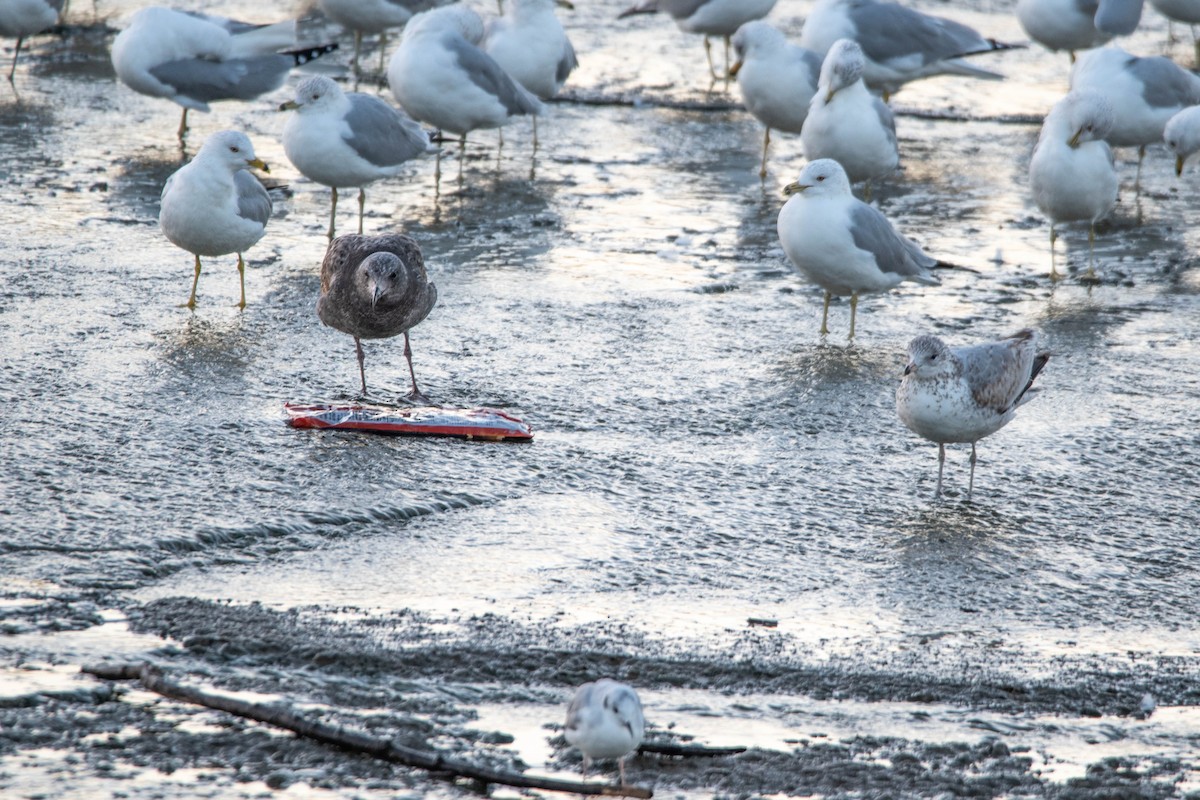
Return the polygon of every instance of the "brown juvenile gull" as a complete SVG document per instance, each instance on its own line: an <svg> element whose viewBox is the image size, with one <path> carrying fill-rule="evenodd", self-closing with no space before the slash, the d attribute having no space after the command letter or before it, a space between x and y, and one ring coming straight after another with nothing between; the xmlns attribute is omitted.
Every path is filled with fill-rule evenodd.
<svg viewBox="0 0 1200 800"><path fill-rule="evenodd" d="M977 441L999 430L1013 418L1016 409L1033 396L1029 388L1049 359L1049 354L1037 352L1037 333L1026 327L1003 341L974 346L950 348L934 335L921 335L911 341L908 348L909 359L896 394L897 412L906 426L922 437L939 444L939 471L935 497L941 495L946 443L971 443L969 500L972 493Z"/></svg>
<svg viewBox="0 0 1200 800"><path fill-rule="evenodd" d="M329 245L321 269L321 295L317 304L317 313L323 323L352 336L355 342L363 395L366 388L362 339L383 339L403 334L405 342L404 352L412 381L410 399L427 402L417 385L413 368L408 330L426 318L437 301L437 287L428 280L420 248L411 237L401 234L370 236L351 234L335 238Z"/></svg>

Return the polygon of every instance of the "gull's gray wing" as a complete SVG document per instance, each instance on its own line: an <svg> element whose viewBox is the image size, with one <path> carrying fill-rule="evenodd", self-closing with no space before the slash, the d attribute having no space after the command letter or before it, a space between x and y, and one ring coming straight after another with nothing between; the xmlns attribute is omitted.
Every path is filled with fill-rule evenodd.
<svg viewBox="0 0 1200 800"><path fill-rule="evenodd" d="M1166 57L1156 56L1139 58L1135 57L1126 62L1126 66L1143 86L1142 95L1148 105L1157 108L1167 108L1181 106L1188 106L1200 103L1200 77L1188 72Z"/></svg>
<svg viewBox="0 0 1200 800"><path fill-rule="evenodd" d="M442 39L443 45L453 52L460 67L465 70L470 80L486 92L496 97L504 106L510 115L523 114L538 114L541 110L541 104L536 98L513 80L496 61L457 33L447 32Z"/></svg>
<svg viewBox="0 0 1200 800"><path fill-rule="evenodd" d="M153 67L149 71L157 80L172 87L178 94L204 103L227 99L249 100L280 87L287 72L295 62L291 56L280 54L244 59L221 61L199 58L182 59Z"/></svg>
<svg viewBox="0 0 1200 800"><path fill-rule="evenodd" d="M884 129L893 148L897 148L898 144L895 126L894 114L891 108L877 96L872 95L873 105L879 119L880 123Z"/></svg>
<svg viewBox="0 0 1200 800"><path fill-rule="evenodd" d="M881 271L928 283L938 282L927 271L937 262L925 254L912 242L898 233L884 215L873 207L857 201L851 209L850 230L855 246L872 254Z"/></svg>
<svg viewBox="0 0 1200 800"><path fill-rule="evenodd" d="M237 194L239 217L257 222L265 226L270 217L272 209L272 203L267 191L258 179L247 170L239 170L234 175L234 182Z"/></svg>
<svg viewBox="0 0 1200 800"><path fill-rule="evenodd" d="M1036 355L1033 330L1025 329L1009 339L999 342L953 349L953 353L960 363L963 375L975 401L979 406L991 409L1003 414L1015 406L1029 387L1045 360L1035 368Z"/></svg>
<svg viewBox="0 0 1200 800"><path fill-rule="evenodd" d="M397 165L425 152L429 148L430 140L419 124L376 97L360 93L348 93L347 97L350 102L350 109L344 118L352 134L345 140L362 158L377 166L392 166Z"/></svg>
<svg viewBox="0 0 1200 800"><path fill-rule="evenodd" d="M566 81L569 75L578 65L576 53L570 40L568 38L565 42L563 53L557 65L555 78L556 83L560 84Z"/></svg>
<svg viewBox="0 0 1200 800"><path fill-rule="evenodd" d="M582 711L590 704L592 695L596 690L596 682L589 682L580 686L573 698L568 708L565 727L569 729L577 728L582 720Z"/></svg>
<svg viewBox="0 0 1200 800"><path fill-rule="evenodd" d="M802 63L808 71L810 78L809 83L814 87L818 84L822 63L822 58L812 51L806 48L795 45L788 45L789 61L797 61Z"/></svg>
<svg viewBox="0 0 1200 800"><path fill-rule="evenodd" d="M675 19L688 18L711 0L657 0L656 4L657 10L665 12Z"/></svg>
<svg viewBox="0 0 1200 800"><path fill-rule="evenodd" d="M923 65L945 59L994 49L994 45L971 28L951 20L923 14L893 3L882 3L871 0L858 0L848 5L848 12L857 34L855 38L869 58L882 63L915 55L919 56Z"/></svg>
<svg viewBox="0 0 1200 800"><path fill-rule="evenodd" d="M1090 4L1095 11L1094 16L1094 24L1097 29L1112 35L1127 35L1132 33L1139 23L1143 6L1143 0L1100 0L1098 4L1094 0Z"/></svg>

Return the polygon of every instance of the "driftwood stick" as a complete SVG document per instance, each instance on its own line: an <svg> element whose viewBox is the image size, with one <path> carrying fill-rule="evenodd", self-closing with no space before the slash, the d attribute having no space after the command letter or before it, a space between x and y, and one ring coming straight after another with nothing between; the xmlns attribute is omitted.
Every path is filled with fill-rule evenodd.
<svg viewBox="0 0 1200 800"><path fill-rule="evenodd" d="M108 680L139 680L146 689L169 698L199 705L279 727L317 741L407 766L479 781L516 787L590 795L628 797L646 800L652 797L652 790L641 787L578 782L524 775L514 772L484 768L431 751L419 750L396 744L389 739L373 736L365 732L302 717L284 705L255 703L183 685L163 677L159 670L148 664L100 664L82 667L83 672Z"/></svg>
<svg viewBox="0 0 1200 800"><path fill-rule="evenodd" d="M638 753L685 757L717 757L735 755L742 753L748 749L744 746L714 747L691 744L676 744L661 742L642 743L638 748Z"/></svg>

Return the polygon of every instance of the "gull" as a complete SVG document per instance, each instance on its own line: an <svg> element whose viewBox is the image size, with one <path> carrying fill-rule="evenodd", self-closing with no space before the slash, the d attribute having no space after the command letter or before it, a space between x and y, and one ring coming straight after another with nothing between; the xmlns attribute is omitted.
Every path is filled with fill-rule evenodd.
<svg viewBox="0 0 1200 800"><path fill-rule="evenodd" d="M181 142L187 131L187 114L189 110L208 112L210 102L229 99L250 100L280 87L288 71L336 49L336 44L307 48L284 50L295 45L295 20L260 27L216 17L207 17L155 6L144 8L134 14L129 25L113 42L111 57L118 79L130 88L145 95L169 99L183 107L179 136Z"/></svg>
<svg viewBox="0 0 1200 800"><path fill-rule="evenodd" d="M816 91L821 68L821 59L810 51L788 43L782 32L763 20L754 20L740 26L731 39L736 59L729 72L736 77L746 107L765 127L762 157L759 176L765 178L770 135L772 128L791 133L800 133L808 113L809 105Z"/></svg>
<svg viewBox="0 0 1200 800"><path fill-rule="evenodd" d="M317 0L318 7L328 18L354 33L354 52L352 66L355 75L359 75L359 60L363 34L380 34L381 72L386 44L387 29L404 26L415 14L433 7L445 4L451 0Z"/></svg>
<svg viewBox="0 0 1200 800"><path fill-rule="evenodd" d="M281 105L280 110L294 110L284 129L283 144L287 157L300 172L311 180L331 188L332 196L328 239L334 239L338 187L357 187L359 191L359 234L363 232L365 186L377 180L398 174L406 162L433 149L428 136L418 124L405 114L375 96L359 93L345 93L333 80L323 76L306 77L296 88L294 99Z"/></svg>
<svg viewBox="0 0 1200 800"><path fill-rule="evenodd" d="M853 197L845 172L837 162L830 159L819 159L806 165L798 180L784 188L789 198L778 216L778 236L788 259L802 275L825 291L821 335L828 335L827 320L831 295L851 296L850 339L854 336L858 294L885 291L908 279L929 286L939 282L929 271L938 263L910 240L898 233L880 211Z"/></svg>
<svg viewBox="0 0 1200 800"><path fill-rule="evenodd" d="M170 242L195 255L193 285L186 307L195 308L196 290L201 270L201 256L218 256L236 252L241 290L239 308L245 308L243 252L259 241L263 235L273 206L265 188L245 167L255 167L268 172L267 165L257 158L249 139L243 132L228 130L213 134L204 143L194 159L169 177L162 191L159 221L161 228Z"/></svg>
<svg viewBox="0 0 1200 800"><path fill-rule="evenodd" d="M859 42L865 56L864 81L872 91L881 92L886 99L907 82L935 75L950 74L1000 80L1000 75L975 66L962 59L968 56L1018 47L985 38L969 27L945 18L928 15L893 3L873 0L819 0L804 23L800 44L824 57L836 41L845 37Z"/></svg>
<svg viewBox="0 0 1200 800"><path fill-rule="evenodd" d="M575 51L554 11L555 5L569 9L575 8L568 0L511 0L502 17L491 19L486 29L483 49L515 80L528 91L542 100L547 100L556 95L578 63ZM537 115L533 116L534 144L537 145Z"/></svg>
<svg viewBox="0 0 1200 800"><path fill-rule="evenodd" d="M715 82L729 75L731 37L742 24L768 16L778 0L642 0L622 13L617 18L623 18L633 15L663 12L671 16L681 30L702 35L711 76ZM725 43L725 75L718 75L712 60L710 36L722 36Z"/></svg>
<svg viewBox="0 0 1200 800"><path fill-rule="evenodd" d="M1106 43L1114 37L1132 34L1139 22L1143 4L1142 0L1018 0L1016 11L1018 21L1030 37L1052 51L1067 50L1073 63L1077 51L1093 48Z"/></svg>
<svg viewBox="0 0 1200 800"><path fill-rule="evenodd" d="M1187 108L1174 115L1168 122L1164 130L1164 140L1169 148L1176 156L1175 168L1177 176L1182 175L1185 164L1200 152L1200 105Z"/></svg>
<svg viewBox="0 0 1200 800"><path fill-rule="evenodd" d="M514 116L541 113L543 106L537 98L513 79L496 61L479 47L484 35L483 21L474 10L460 6L451 6L417 14L407 26L400 45L389 61L388 78L393 96L411 116L444 131L460 136L460 172L467 134L473 130L502 127Z"/></svg>
<svg viewBox="0 0 1200 800"><path fill-rule="evenodd" d="M908 346L909 359L896 394L897 413L904 424L917 435L939 444L939 470L935 497L941 496L946 443L971 443L968 500L972 494L977 442L1005 426L1013 417L1017 408L1033 397L1030 387L1047 362L1050 355L1037 352L1037 333L1031 329L1023 329L1005 340L974 346L950 348L936 336L922 335L913 339Z"/></svg>
<svg viewBox="0 0 1200 800"><path fill-rule="evenodd" d="M584 773L589 769L593 759L618 759L621 785L626 785L625 759L637 749L643 738L645 725L641 702L635 690L628 685L606 678L580 685L569 706L564 734L568 743L578 748L583 755Z"/></svg>
<svg viewBox="0 0 1200 800"><path fill-rule="evenodd" d="M428 280L421 251L415 240L404 234L369 236L350 234L335 238L328 246L321 268L321 292L316 312L323 323L354 338L363 394L366 388L362 339L380 339L404 335L404 350L412 383L409 399L427 402L416 383L408 331L427 317L437 301L437 287Z"/></svg>
<svg viewBox="0 0 1200 800"><path fill-rule="evenodd" d="M867 180L866 197L870 199L870 179L889 175L897 169L899 160L893 113L884 102L868 91L862 79L864 60L860 46L852 40L842 38L831 47L822 64L817 92L813 98L800 136L805 155L810 161L829 157L840 164L853 184Z"/></svg>
<svg viewBox="0 0 1200 800"><path fill-rule="evenodd" d="M1200 23L1200 3L1195 0L1149 0L1152 6L1170 21L1176 21L1190 26L1193 38L1196 62L1200 65L1200 39L1197 35L1196 25Z"/></svg>
<svg viewBox="0 0 1200 800"><path fill-rule="evenodd" d="M40 33L55 24L58 20L63 8L63 0L3 0L0 4L0 36L16 38L13 60L8 76L8 81L13 82L20 49L25 38Z"/></svg>
<svg viewBox="0 0 1200 800"><path fill-rule="evenodd" d="M1147 145L1161 141L1166 123L1172 116L1188 106L1200 104L1200 77L1180 67L1165 57L1136 57L1114 45L1090 51L1080 56L1071 69L1070 88L1094 90L1105 97L1113 107L1114 123L1104 138L1112 146L1138 146L1138 168L1135 189L1140 189L1140 175Z"/></svg>
<svg viewBox="0 0 1200 800"><path fill-rule="evenodd" d="M1089 221L1089 276L1094 275L1094 253L1095 223L1110 213L1117 202L1118 182L1111 150L1104 138L1114 123L1112 105L1096 91L1078 90L1069 93L1055 105L1045 119L1030 162L1029 173L1033 197L1040 210L1050 219L1051 279L1058 277L1054 264L1055 224L1068 221Z"/></svg>

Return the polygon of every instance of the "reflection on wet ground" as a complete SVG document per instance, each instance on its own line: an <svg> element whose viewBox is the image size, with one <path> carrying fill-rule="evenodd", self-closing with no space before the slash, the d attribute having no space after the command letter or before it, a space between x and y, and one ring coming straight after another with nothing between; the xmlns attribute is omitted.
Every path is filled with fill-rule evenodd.
<svg viewBox="0 0 1200 800"><path fill-rule="evenodd" d="M857 341L847 344L848 303L833 303L829 338L818 337L822 295L789 271L774 231L782 190L803 164L797 137L775 136L767 179L757 179L761 128L719 87L707 94L702 45L657 17L615 22L622 2L604 0L563 16L582 58L567 100L553 104L534 155L527 123L470 137L459 183L456 146L446 145L439 188L432 157L369 189L368 231L405 231L420 240L441 300L411 338L423 388L443 404L507 408L535 426L536 442L520 447L292 431L282 424L283 402L351 398L357 383L351 345L314 315L330 193L295 174L282 153L279 96L193 115L190 148L225 126L246 129L279 185L266 238L247 254L247 310L238 313L235 258L207 261L195 313L177 306L187 295L191 258L162 238L155 223L161 184L180 162L177 107L115 85L105 49L136 3L75 4L64 32L35 38L11 90L0 84L0 237L1 418L0 569L5 574L4 663L72 664L100 653L55 630L105 630L105 615L174 597L306 609L315 625L351 608L364 631L406 612L519 624L520 632L473 629L460 634L500 660L580 634L593 646L579 663L644 676L660 722L717 742L730 715L747 744L786 752L794 713L817 689L778 686L743 668L714 689L631 651L650 641L690 669L714 669L738 653L851 686L826 734L977 742L986 734L1032 749L1047 781L1066 781L1095 760L1186 753L1196 676L1200 390L1197 176L1177 180L1164 149L1151 148L1138 198L1132 188L1135 153L1121 151L1122 202L1097 239L1101 284L1049 283L1048 228L1028 196L1026 172L1040 114L1065 90L1067 59L1031 47L995 57L1004 84L938 78L897 95L903 173L875 196L895 224L938 258L975 271L942 270L940 287L907 286L860 302ZM949 448L946 501L932 501L937 448L907 433L892 408L906 341L927 330L966 344L1028 325L1040 328L1053 355L1039 394L1007 429L981 443L974 502L965 502L967 448ZM517 749L534 767L563 768L534 720L587 671L543 669L528 679L535 698L507 699L484 670L460 678L454 657L431 658L429 681L467 684L482 725L518 735ZM235 689L235 667L195 643L225 613L217 602L176 624L165 657ZM997 719L978 710L1001 675L1071 689ZM34 738L0 742L4 772L55 791L53 757L33 754ZM378 401L403 393L409 379L398 342L368 343ZM938 8L1005 41L1024 39L1007 3ZM771 782L729 785L698 771L667 783L681 793L794 791ZM1126 708L1152 688L1164 711L1152 734L1130 733ZM925 679L978 684L916 711L904 705ZM1059 242L1059 268L1086 269L1087 231L1067 226ZM1151 11L1129 50L1161 52L1166 25ZM809 3L782 0L771 18L795 36ZM877 670L904 678L876 697L858 677ZM244 667L297 681L301 668L264 659ZM49 696L44 674L22 685L16 672L13 697ZM259 20L257 7L209 3L204 9ZM124 635L99 638L123 654L151 648ZM314 41L338 33L314 15L302 27ZM213 796L242 796L238 782L224 778ZM1104 721L1079 712L1090 689ZM354 771L319 790L340 797ZM745 620L776 619L768 639ZM757 696L736 711L722 692ZM171 783L141 776L138 793ZM926 118L924 111L964 115L965 121ZM919 710L935 720L904 728Z"/></svg>

